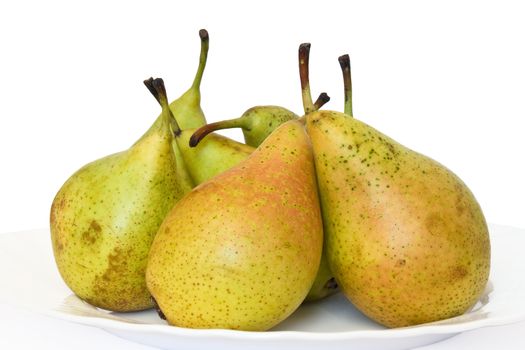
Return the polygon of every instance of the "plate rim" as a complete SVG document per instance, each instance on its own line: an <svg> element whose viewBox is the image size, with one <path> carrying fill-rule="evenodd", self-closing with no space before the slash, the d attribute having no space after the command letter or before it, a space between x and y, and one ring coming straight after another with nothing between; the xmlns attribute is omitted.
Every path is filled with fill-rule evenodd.
<svg viewBox="0 0 525 350"><path fill-rule="evenodd" d="M431 323L399 328L364 330L354 330L331 332L284 330L274 331L247 331L224 329L200 329L186 328L164 324L135 323L91 316L83 316L71 314L54 309L44 308L40 309L30 308L34 311L52 317L88 326L99 328L111 332L111 330L128 332L133 331L183 337L187 339L219 338L227 340L255 340L259 341L282 340L323 340L390 339L413 337L429 335L437 335L456 334L480 328L499 326L525 321L525 311L509 313L508 315L500 315L453 324L435 324ZM488 227L514 231L504 235L520 236L520 232L525 235L525 229L513 226L490 223ZM0 239L19 234L33 234L49 230L49 228L40 228L0 233Z"/></svg>
<svg viewBox="0 0 525 350"><path fill-rule="evenodd" d="M442 325L423 324L414 326L376 330L356 330L333 332L295 331L291 330L269 331L248 331L224 329L201 329L187 328L164 324L130 323L109 319L90 316L80 316L54 310L42 310L43 314L76 323L108 330L131 331L137 331L167 335L182 336L189 338L218 337L234 340L270 340L274 339L299 340L338 340L361 339L384 339L414 337L423 335L456 334L476 329L512 324L525 320L525 313L481 319L458 324L448 324Z"/></svg>

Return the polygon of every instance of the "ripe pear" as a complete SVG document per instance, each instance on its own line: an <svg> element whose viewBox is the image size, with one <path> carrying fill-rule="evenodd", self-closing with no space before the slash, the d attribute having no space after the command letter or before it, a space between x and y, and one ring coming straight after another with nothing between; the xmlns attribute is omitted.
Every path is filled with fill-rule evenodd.
<svg viewBox="0 0 525 350"><path fill-rule="evenodd" d="M301 304L313 283L320 261L322 246L322 226L311 146L302 123L293 119L275 130L250 157L233 168L196 187L173 208L162 224L151 248L146 274L147 286L170 324L189 328L219 328L260 331L267 330L282 321Z"/></svg>
<svg viewBox="0 0 525 350"><path fill-rule="evenodd" d="M163 114L144 135L126 151L111 155L87 164L70 177L58 192L52 204L50 219L52 244L57 267L64 281L77 296L95 306L114 311L134 311L146 309L153 306L145 281L145 272L149 248L158 229L164 218L173 205L189 191L192 186L179 177L178 165L172 147L173 137L168 116Z"/></svg>
<svg viewBox="0 0 525 350"><path fill-rule="evenodd" d="M246 139L248 131L252 141L261 140L271 134L275 127L272 121L279 120L284 120L290 115L285 113L284 118L274 118L267 108L265 114L261 108L258 113L253 112L246 114L241 118L209 124L197 129L190 139L190 145L194 147L201 147L201 142L207 140L206 136L213 131L220 130L225 128L242 127ZM311 98L311 93L309 83L309 78L308 67L310 44L302 44L299 48L299 63L302 93L303 100L306 99L305 104L311 103L305 110L306 113L320 109L320 108L331 99L325 92L321 93L314 104ZM311 290L306 297L306 301L314 301L319 300L335 293L339 290L337 284L330 271L325 255L323 254L320 265L319 271ZM248 130L246 125L254 125L254 127ZM281 107L276 107L275 112L278 113ZM349 71L343 71L344 75L349 74ZM190 159L185 162L190 165ZM345 77L345 87L347 80Z"/></svg>
<svg viewBox="0 0 525 350"><path fill-rule="evenodd" d="M307 130L313 145L324 224L325 246L330 267L344 293L358 309L374 320L388 327L400 327L435 321L460 315L474 305L485 288L490 270L490 244L487 226L481 208L470 190L454 173L439 163L402 145L368 125L343 113L328 111L317 111L306 116Z"/></svg>

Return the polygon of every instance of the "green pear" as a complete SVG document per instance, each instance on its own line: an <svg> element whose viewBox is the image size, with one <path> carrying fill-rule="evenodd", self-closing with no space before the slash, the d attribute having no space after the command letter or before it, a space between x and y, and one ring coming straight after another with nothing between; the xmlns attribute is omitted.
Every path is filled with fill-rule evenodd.
<svg viewBox="0 0 525 350"><path fill-rule="evenodd" d="M220 130L234 128L241 128L245 139L246 145L256 148L278 127L282 124L290 120L299 119L296 114L282 107L276 106L257 106L249 109L239 118L221 121L205 125L195 130L189 141L190 146L195 147L208 135L213 132ZM331 99L324 91L319 96L314 105L316 110L319 109Z"/></svg>
<svg viewBox="0 0 525 350"><path fill-rule="evenodd" d="M241 117L238 118L211 123L200 129L201 134L197 134L196 137L202 138L206 135L214 131L232 128L241 128L243 133L246 144L255 148L262 143L273 130L288 120L297 119L298 116L284 107L268 105L269 106L259 106L253 107L244 112Z"/></svg>
<svg viewBox="0 0 525 350"><path fill-rule="evenodd" d="M291 120L275 130L250 157L233 168L196 187L173 208L164 221L156 236L150 252L146 274L147 286L170 324L189 328L220 328L259 331L270 329L291 314L303 301L312 285L319 266L322 248L322 226L311 146L301 121Z"/></svg>
<svg viewBox="0 0 525 350"><path fill-rule="evenodd" d="M402 145L368 125L344 114L331 111L317 111L306 116L307 130L313 145L324 224L325 246L330 268L344 293L357 308L374 320L389 327L402 327L445 319L462 314L476 303L487 283L490 267L490 242L486 222L479 204L467 186L451 171L439 163Z"/></svg>
<svg viewBox="0 0 525 350"><path fill-rule="evenodd" d="M149 249L155 235L166 214L183 195L191 189L192 184L185 183L179 176L180 171L172 147L173 138L167 114L158 118L151 128L129 149L92 162L83 167L70 177L58 192L52 204L50 219L52 245L57 266L64 281L77 296L95 306L114 311L136 311L152 307L152 302L145 281L145 271Z"/></svg>
<svg viewBox="0 0 525 350"><path fill-rule="evenodd" d="M246 144L253 147L257 147L279 126L289 120L297 119L298 117L295 113L283 107L270 105L253 107L244 112L241 117L208 124L199 129L193 138L192 144L196 145L198 142L208 134L215 131L232 128L241 128L243 133ZM316 103L316 109L318 109L330 100L326 93L322 93Z"/></svg>

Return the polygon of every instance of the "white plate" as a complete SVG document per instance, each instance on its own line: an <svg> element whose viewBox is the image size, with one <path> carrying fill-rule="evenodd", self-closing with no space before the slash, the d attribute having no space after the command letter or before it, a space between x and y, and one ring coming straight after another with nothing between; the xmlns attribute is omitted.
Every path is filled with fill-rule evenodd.
<svg viewBox="0 0 525 350"><path fill-rule="evenodd" d="M169 326L152 311L125 314L109 313L90 306L72 295L60 278L53 261L48 229L4 234L0 234L0 273L4 282L0 290L0 302L21 306L56 317L83 324L98 327L129 340L166 349L208 349L217 347L231 349L273 349L280 348L304 350L326 348L331 350L346 349L404 349L425 345L448 338L462 332L488 326L502 325L525 320L525 255L523 251L525 244L525 230L491 224L492 266L489 286L478 304L469 312L462 316L434 323L397 329L386 329L363 316L340 294L321 302L301 306L289 319L268 332L248 332L225 330L196 330Z"/></svg>

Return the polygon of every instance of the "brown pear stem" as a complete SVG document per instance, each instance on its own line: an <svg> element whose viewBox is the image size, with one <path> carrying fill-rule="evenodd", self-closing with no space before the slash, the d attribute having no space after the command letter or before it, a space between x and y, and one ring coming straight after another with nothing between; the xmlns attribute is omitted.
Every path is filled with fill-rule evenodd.
<svg viewBox="0 0 525 350"><path fill-rule="evenodd" d="M190 139L189 143L190 147L196 147L201 140L209 134L215 131L220 130L234 128L239 128L239 127L243 128L246 126L242 123L246 120L242 117L238 118L216 122L205 125L196 130Z"/></svg>
<svg viewBox="0 0 525 350"><path fill-rule="evenodd" d="M194 132L190 138L189 143L190 147L195 147L199 144L202 139L210 133L216 130L216 123L213 123L202 126Z"/></svg>
<svg viewBox="0 0 525 350"><path fill-rule="evenodd" d="M161 104L161 102L160 97L159 97L157 92L153 86L153 82L154 78L150 77L150 78L143 81L144 85L148 88L149 92L153 95L159 104Z"/></svg>
<svg viewBox="0 0 525 350"><path fill-rule="evenodd" d="M162 78L158 78L154 79L150 78L145 80L144 79L144 84L159 103L162 108L162 112L167 114L169 118L169 122L171 126L175 136L180 136L181 130L170 108L164 83Z"/></svg>
<svg viewBox="0 0 525 350"><path fill-rule="evenodd" d="M311 93L309 81L309 55L311 44L309 43L302 43L299 47L299 68L300 78L302 93L303 106L305 114L312 112L315 108L312 98Z"/></svg>
<svg viewBox="0 0 525 350"><path fill-rule="evenodd" d="M328 93L322 92L317 99L314 104L314 110L316 111L318 110L324 105L328 102L330 101L330 97L326 94Z"/></svg>
<svg viewBox="0 0 525 350"><path fill-rule="evenodd" d="M339 57L338 59L342 70L344 86L344 113L352 117L353 117L352 104L352 85L351 72L350 59L348 53Z"/></svg>

